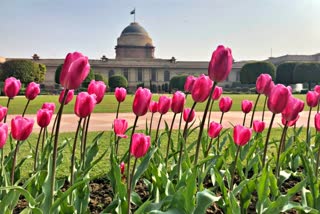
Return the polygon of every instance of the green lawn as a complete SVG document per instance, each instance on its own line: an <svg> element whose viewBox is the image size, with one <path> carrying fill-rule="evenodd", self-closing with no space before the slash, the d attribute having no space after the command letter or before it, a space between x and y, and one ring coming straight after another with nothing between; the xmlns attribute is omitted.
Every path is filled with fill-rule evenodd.
<svg viewBox="0 0 320 214"><path fill-rule="evenodd" d="M55 102L58 107L58 95L40 95L34 100L30 102L27 114L35 114L39 108L41 108L43 102ZM112 113L116 111L117 106L117 102L114 95L108 94L100 104L96 106L94 112L99 113ZM253 94L245 94L237 95L233 94L229 94L224 96L229 96L233 99L233 103L231 111L241 111L241 101L244 99L255 101L257 95ZM24 108L27 101L24 96L20 96L15 98L10 102L10 106L8 114L21 114ZM132 102L135 95L127 95L126 99L122 104L121 102L120 112L132 112ZM65 106L64 113L73 113L73 109L75 100L75 97L72 102ZM257 111L261 111L263 107L264 97L265 96L261 96L259 102L257 106ZM196 107L196 111L203 111L205 107L206 102L202 103L198 103ZM188 95L186 106L191 107L193 103L191 96L192 95ZM7 101L7 97L0 97L0 105L6 106ZM305 95L295 95L295 97L305 100ZM153 94L153 100L158 100L159 96L158 94ZM214 105L214 111L218 111L218 106L216 102ZM307 105L304 109L307 110Z"/></svg>

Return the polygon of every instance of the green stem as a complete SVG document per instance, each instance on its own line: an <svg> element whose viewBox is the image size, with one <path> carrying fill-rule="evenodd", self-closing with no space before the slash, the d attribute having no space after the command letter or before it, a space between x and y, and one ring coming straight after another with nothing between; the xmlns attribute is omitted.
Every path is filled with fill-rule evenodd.
<svg viewBox="0 0 320 214"><path fill-rule="evenodd" d="M213 139L212 137L211 139L209 145L205 153L205 157L203 158L206 158L209 152L212 145Z"/></svg>
<svg viewBox="0 0 320 214"><path fill-rule="evenodd" d="M9 105L12 98L9 98L8 96L7 104L6 105L7 109L7 113L4 118L4 123L6 123L6 121L9 109Z"/></svg>
<svg viewBox="0 0 320 214"><path fill-rule="evenodd" d="M11 185L14 185L14 181L15 169L16 164L17 154L19 150L19 142L21 141L17 141L15 150L14 154L14 158L12 163L11 176Z"/></svg>
<svg viewBox="0 0 320 214"><path fill-rule="evenodd" d="M310 107L308 117L307 126L306 141L307 144L309 148L310 146L310 141L309 137L310 133L309 134L310 130L310 120L312 109L312 107ZM308 152L308 149L305 151Z"/></svg>
<svg viewBox="0 0 320 214"><path fill-rule="evenodd" d="M22 114L22 116L23 118L25 114L27 109L30 102L30 100L29 98L25 106L24 110Z"/></svg>
<svg viewBox="0 0 320 214"><path fill-rule="evenodd" d="M246 117L247 113L245 113L244 116L243 122L243 126L245 126Z"/></svg>
<svg viewBox="0 0 320 214"><path fill-rule="evenodd" d="M251 128L253 124L254 116L258 102L261 94L258 94L257 98L256 99L254 107L252 113L251 117L250 128Z"/></svg>
<svg viewBox="0 0 320 214"><path fill-rule="evenodd" d="M130 154L132 144L133 136L139 116L136 116L135 119L131 134L129 148L128 156L127 173L127 179L128 177L127 186L127 192L128 208L128 214L130 213L130 208L131 194L131 190L130 183L131 185L130 170L130 166L131 152Z"/></svg>
<svg viewBox="0 0 320 214"><path fill-rule="evenodd" d="M214 100L212 100L210 105L208 119L207 130L209 130L210 123L212 110L214 102Z"/></svg>
<svg viewBox="0 0 320 214"><path fill-rule="evenodd" d="M316 163L315 170L315 176L317 180L318 178L318 171L319 167L320 155L320 148L319 146L318 151ZM316 136L316 141L319 141L319 137ZM317 145L317 142L314 144Z"/></svg>
<svg viewBox="0 0 320 214"><path fill-rule="evenodd" d="M171 135L173 127L173 126L177 113L174 113L174 114L170 128L168 136L168 141L166 153L165 165L167 166L168 158L169 154L169 150L171 141Z"/></svg>
<svg viewBox="0 0 320 214"><path fill-rule="evenodd" d="M74 140L72 153L71 158L71 166L70 168L71 170L70 177L71 175L70 180L70 186L72 186L74 182L74 175L75 159L76 146L79 130L80 130L82 118L80 118L78 122L77 128L76 131Z"/></svg>
<svg viewBox="0 0 320 214"><path fill-rule="evenodd" d="M271 119L269 126L269 127L266 138L264 149L262 168L265 166L266 156L268 144L271 131L274 119L276 114L274 113L273 112Z"/></svg>
<svg viewBox="0 0 320 214"><path fill-rule="evenodd" d="M118 119L118 117L120 106L120 102L118 102L116 115L116 119Z"/></svg>
<svg viewBox="0 0 320 214"><path fill-rule="evenodd" d="M237 166L237 161L240 151L241 147L239 146L238 146L235 159L235 164L232 174L231 178L231 182L230 189L232 190L233 189L233 185L234 181L235 173Z"/></svg>
<svg viewBox="0 0 320 214"><path fill-rule="evenodd" d="M285 139L284 141L286 133L288 126L288 121L286 121L285 127L283 129L281 137L280 144L278 150L276 164L276 168L275 175L277 179L279 176L280 167L279 163L280 159L280 156L282 152L282 148L285 141Z"/></svg>
<svg viewBox="0 0 320 214"><path fill-rule="evenodd" d="M119 142L119 139L121 138L117 137L115 143L116 148L115 149L115 153L116 157L118 154L118 150L119 144L118 146Z"/></svg>
<svg viewBox="0 0 320 214"><path fill-rule="evenodd" d="M48 127L44 128L43 136L42 137L41 150L42 154L44 151L44 143L46 138L47 128Z"/></svg>
<svg viewBox="0 0 320 214"><path fill-rule="evenodd" d="M156 134L155 141L155 147L159 146L158 145L158 141L157 143L158 140L158 137L160 125L162 118L163 114L161 114L158 122Z"/></svg>
<svg viewBox="0 0 320 214"><path fill-rule="evenodd" d="M188 132L188 123L190 122L188 122L191 116L192 112L194 109L197 103L195 102L194 102L188 115L185 125L183 132L183 137L186 142L186 140Z"/></svg>
<svg viewBox="0 0 320 214"><path fill-rule="evenodd" d="M86 148L87 141L88 129L90 121L91 115L90 113L88 117L87 116L86 126L84 130L84 140L83 147L84 145L83 149L83 153L84 151L83 156L83 168L85 163L86 157L86 150L87 146Z"/></svg>
<svg viewBox="0 0 320 214"><path fill-rule="evenodd" d="M152 124L153 120L154 113L152 111L151 118L149 128L149 135L151 135Z"/></svg>
<svg viewBox="0 0 320 214"><path fill-rule="evenodd" d="M86 117L83 122L82 129L81 144L80 149L81 147L80 154L81 159L80 163L82 164L85 162L83 162L85 154L84 144L85 138L85 132L87 121L87 117Z"/></svg>
<svg viewBox="0 0 320 214"><path fill-rule="evenodd" d="M262 121L264 121L265 107L266 109L267 96L265 96L264 104L263 108L262 117Z"/></svg>
<svg viewBox="0 0 320 214"><path fill-rule="evenodd" d="M217 153L219 153L219 149L220 145L219 146L220 142L220 133L219 133L217 141ZM222 125L223 118L224 114L224 113L223 111L220 118L220 122L218 122Z"/></svg>
<svg viewBox="0 0 320 214"><path fill-rule="evenodd" d="M40 139L42 136L42 132L44 128L41 127L38 137L36 146L35 150L34 165L34 172L36 172L37 167L38 155L38 151L39 147Z"/></svg>

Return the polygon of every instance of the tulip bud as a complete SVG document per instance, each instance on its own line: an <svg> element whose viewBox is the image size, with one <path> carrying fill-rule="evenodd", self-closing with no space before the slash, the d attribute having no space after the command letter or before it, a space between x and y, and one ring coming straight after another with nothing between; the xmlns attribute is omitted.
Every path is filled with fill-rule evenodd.
<svg viewBox="0 0 320 214"><path fill-rule="evenodd" d="M222 125L219 123L215 123L217 122L212 121L209 126L208 132L208 136L211 138L215 138L219 136L220 132L222 129Z"/></svg>
<svg viewBox="0 0 320 214"><path fill-rule="evenodd" d="M70 53L66 56L60 75L60 84L66 89L75 89L79 88L82 83L88 75L90 70L90 66L88 61L88 57L87 57L82 54L78 52L73 52L75 53Z"/></svg>
<svg viewBox="0 0 320 214"><path fill-rule="evenodd" d="M149 105L149 111L153 113L156 113L158 110L158 103L154 101L151 101Z"/></svg>
<svg viewBox="0 0 320 214"><path fill-rule="evenodd" d="M265 122L261 121L255 120L253 122L253 130L257 133L262 133L264 131L265 127Z"/></svg>
<svg viewBox="0 0 320 214"><path fill-rule="evenodd" d="M256 89L257 93L262 94L266 94L266 93L270 87L268 86L270 85L272 81L272 77L268 74L260 74L256 81Z"/></svg>
<svg viewBox="0 0 320 214"><path fill-rule="evenodd" d="M0 123L2 121L7 114L7 107L4 107L0 106Z"/></svg>
<svg viewBox="0 0 320 214"><path fill-rule="evenodd" d="M192 90L194 83L197 78L191 75L189 75L186 79L184 86L184 91L187 93L191 93L192 91Z"/></svg>
<svg viewBox="0 0 320 214"><path fill-rule="evenodd" d="M289 127L294 126L300 117L300 115L297 115L297 117L290 121L286 121L286 120L283 116L281 120L283 126L284 124L284 126L287 125Z"/></svg>
<svg viewBox="0 0 320 214"><path fill-rule="evenodd" d="M240 125L236 125L234 128L233 135L234 142L239 146L243 146L248 143L250 139L252 134L252 130L250 128L246 128L246 127Z"/></svg>
<svg viewBox="0 0 320 214"><path fill-rule="evenodd" d="M310 107L314 107L318 105L319 99L319 94L317 92L313 91L308 91L306 97L306 101L308 106Z"/></svg>
<svg viewBox="0 0 320 214"><path fill-rule="evenodd" d="M317 113L315 116L314 120L315 124L315 127L318 132L320 131L320 113Z"/></svg>
<svg viewBox="0 0 320 214"><path fill-rule="evenodd" d="M232 105L232 99L229 97L222 97L219 102L219 105L220 111L226 113L224 112L228 112L231 109Z"/></svg>
<svg viewBox="0 0 320 214"><path fill-rule="evenodd" d="M248 100L243 100L241 104L241 106L243 113L247 114L248 113L252 110L253 104L253 102Z"/></svg>
<svg viewBox="0 0 320 214"><path fill-rule="evenodd" d="M106 86L104 82L103 81L99 81L91 80L91 81L88 86L88 88L87 90L90 95L95 93L96 97L97 104L101 103L101 102L104 97L104 95L106 91Z"/></svg>
<svg viewBox="0 0 320 214"><path fill-rule="evenodd" d="M281 113L282 113L282 117L286 120L284 121L290 121L294 120L303 109L304 107L304 102L302 100L295 98L291 95L288 100L287 104L285 108Z"/></svg>
<svg viewBox="0 0 320 214"><path fill-rule="evenodd" d="M191 113L190 113L191 109L190 108L186 108L185 110L184 108L183 114L183 118L185 122L192 122L195 117L195 112L193 109ZM188 119L189 116L189 121ZM190 114L190 117L189 115Z"/></svg>
<svg viewBox="0 0 320 214"><path fill-rule="evenodd" d="M184 93L180 91L176 91L173 95L171 106L171 110L175 113L178 114L176 113L181 113L183 111L185 103L186 102L185 95Z"/></svg>
<svg viewBox="0 0 320 214"><path fill-rule="evenodd" d="M65 101L64 104L65 105L67 105L73 98L74 94L74 90L69 90ZM65 92L65 90L62 90L59 97L59 103L61 104L63 100Z"/></svg>
<svg viewBox="0 0 320 214"><path fill-rule="evenodd" d="M74 109L74 111L77 116L81 118L84 118L90 115L92 112L95 106L96 102L96 95L94 94L90 95L89 93L85 92L81 92L77 95Z"/></svg>
<svg viewBox="0 0 320 214"><path fill-rule="evenodd" d="M27 139L31 133L33 128L34 122L34 121L35 120L26 118L19 116L17 116L11 120L11 130L12 138L19 141L23 141Z"/></svg>
<svg viewBox="0 0 320 214"><path fill-rule="evenodd" d="M139 158L144 156L147 152L150 146L150 136L147 136L143 134L139 133L134 133L132 137L132 144L130 150L131 156L132 154L135 158Z"/></svg>
<svg viewBox="0 0 320 214"><path fill-rule="evenodd" d="M42 109L46 109L50 110L54 113L56 105L55 107L55 103L53 103L45 102L44 104L43 102Z"/></svg>
<svg viewBox="0 0 320 214"><path fill-rule="evenodd" d="M203 74L195 80L191 94L194 101L195 102L203 102L208 98L213 85L213 83L211 79L207 76Z"/></svg>
<svg viewBox="0 0 320 214"><path fill-rule="evenodd" d="M222 45L219 45L215 51L213 52L212 57L209 63L208 72L208 74L211 80L215 82L221 82L227 79L228 76L232 68L233 59L232 54L231 48L227 48Z"/></svg>
<svg viewBox="0 0 320 214"><path fill-rule="evenodd" d="M148 110L149 105L151 100L152 95L149 89L144 88L140 87L136 91L133 103L133 111L136 116L142 116L146 114Z"/></svg>
<svg viewBox="0 0 320 214"><path fill-rule="evenodd" d="M32 100L36 98L39 95L40 91L40 84L34 83L36 82L33 82L29 83L26 89L25 95L28 100Z"/></svg>
<svg viewBox="0 0 320 214"><path fill-rule="evenodd" d="M42 128L44 128L48 126L51 120L53 113L51 110L47 109L39 109L37 113L37 124Z"/></svg>
<svg viewBox="0 0 320 214"><path fill-rule="evenodd" d="M114 132L116 135L117 136L121 138L127 138L127 134L126 136L125 133L128 127L128 122L124 119L119 119L119 118L114 120Z"/></svg>
<svg viewBox="0 0 320 214"><path fill-rule="evenodd" d="M269 97L271 92L275 86L274 82L272 80L269 85L266 87L264 92L265 96Z"/></svg>
<svg viewBox="0 0 320 214"><path fill-rule="evenodd" d="M3 123L0 123L0 149L4 149L3 148L6 143L6 142L8 135L8 128L7 124Z"/></svg>
<svg viewBox="0 0 320 214"><path fill-rule="evenodd" d="M223 92L223 88L218 86L215 86L212 96L213 101L214 100L218 100L222 94Z"/></svg>
<svg viewBox="0 0 320 214"><path fill-rule="evenodd" d="M115 92L115 96L118 102L123 102L125 100L127 92L125 88L122 87L118 88L120 87L116 87Z"/></svg>
<svg viewBox="0 0 320 214"><path fill-rule="evenodd" d="M6 79L4 85L4 93L7 97L12 98L18 95L19 92L21 87L21 83L19 79L18 81L15 77L10 77Z"/></svg>
<svg viewBox="0 0 320 214"><path fill-rule="evenodd" d="M158 112L161 114L166 114L168 111L171 105L171 98L166 96L161 96L159 97L158 106Z"/></svg>
<svg viewBox="0 0 320 214"><path fill-rule="evenodd" d="M291 95L288 89L288 88L281 84L277 84L272 90L268 98L267 104L268 108L272 113L277 114L282 112L285 108L287 104L288 100Z"/></svg>
<svg viewBox="0 0 320 214"><path fill-rule="evenodd" d="M125 163L123 162L121 162L120 167L120 171L123 176L125 168Z"/></svg>

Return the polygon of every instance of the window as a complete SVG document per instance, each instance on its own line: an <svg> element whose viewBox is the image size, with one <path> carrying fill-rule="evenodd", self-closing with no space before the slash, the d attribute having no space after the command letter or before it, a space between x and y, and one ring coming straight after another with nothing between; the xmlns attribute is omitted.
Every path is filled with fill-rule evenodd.
<svg viewBox="0 0 320 214"><path fill-rule="evenodd" d="M156 69L152 69L151 72L151 80L153 81L157 81L157 73Z"/></svg>
<svg viewBox="0 0 320 214"><path fill-rule="evenodd" d="M139 68L138 71L138 81L143 81L142 68Z"/></svg>
<svg viewBox="0 0 320 214"><path fill-rule="evenodd" d="M169 71L165 71L164 74L164 81L170 81L170 72Z"/></svg>
<svg viewBox="0 0 320 214"><path fill-rule="evenodd" d="M109 78L114 75L114 70L109 70L108 75Z"/></svg>
<svg viewBox="0 0 320 214"><path fill-rule="evenodd" d="M128 68L124 68L123 71L123 75L129 82Z"/></svg>

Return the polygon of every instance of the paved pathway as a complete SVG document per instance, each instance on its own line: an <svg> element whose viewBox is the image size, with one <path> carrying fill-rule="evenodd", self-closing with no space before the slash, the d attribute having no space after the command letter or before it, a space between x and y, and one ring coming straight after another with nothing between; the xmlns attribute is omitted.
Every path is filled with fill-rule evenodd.
<svg viewBox="0 0 320 214"><path fill-rule="evenodd" d="M89 127L89 131L103 131L112 129L112 123L115 117L115 113L95 113L91 115L91 119ZM77 125L78 121L78 117L72 114L64 114L62 117L61 129L60 127L61 132L75 132ZM242 124L244 114L242 112L232 111L224 114L223 127L230 127L237 124ZM139 117L138 121L138 125L137 129L145 129L146 119L150 121L151 114L149 111L145 116ZM118 118L123 118L128 119L129 127L133 125L135 117L134 113L120 113ZM300 118L297 123L298 127L307 125L308 112L304 112L300 113ZM170 126L173 116L173 112L169 112L163 116L163 120L167 121ZM213 112L211 115L211 121L213 120L219 123L221 112ZM276 115L273 127L278 127L281 122L281 114ZM158 121L160 115L157 112L154 116L154 120L152 128L156 130ZM267 127L272 115L270 112L266 112L265 117L266 125ZM310 125L314 128L314 116L316 112L313 110L311 117ZM203 112L196 112L196 118L199 122L201 120ZM255 119L261 119L262 112L255 112ZM180 116L176 116L176 121L174 125L174 129L177 129ZM250 122L251 116L250 112L247 116L246 125L248 126ZM34 125L34 131L38 132L39 128L37 124ZM164 121L160 124L160 129L164 129L165 127ZM30 117L36 119L36 115L26 115L26 117ZM9 122L14 115L9 115L7 121ZM54 121L52 121L49 127L50 129Z"/></svg>

